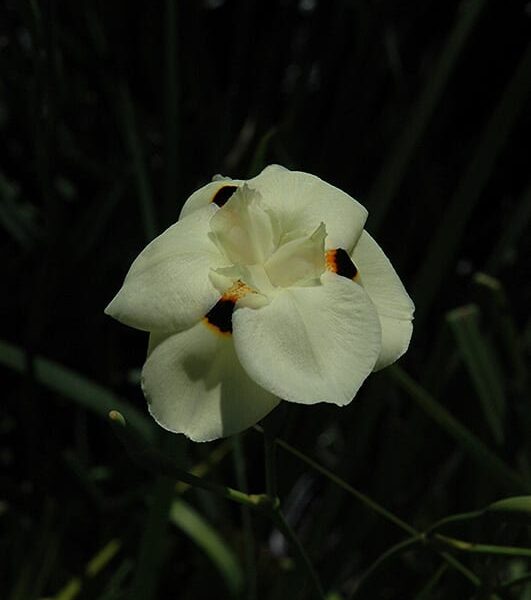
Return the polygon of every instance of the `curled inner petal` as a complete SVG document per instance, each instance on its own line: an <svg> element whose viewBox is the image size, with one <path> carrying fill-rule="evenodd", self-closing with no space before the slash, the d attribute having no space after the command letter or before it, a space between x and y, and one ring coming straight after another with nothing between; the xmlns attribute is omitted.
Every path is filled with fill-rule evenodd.
<svg viewBox="0 0 531 600"><path fill-rule="evenodd" d="M259 193L244 185L236 190L222 208L218 210L211 220L211 237L222 253L233 265L263 263L273 252L278 245L278 240L280 233L278 222L273 214L262 206L261 197Z"/></svg>

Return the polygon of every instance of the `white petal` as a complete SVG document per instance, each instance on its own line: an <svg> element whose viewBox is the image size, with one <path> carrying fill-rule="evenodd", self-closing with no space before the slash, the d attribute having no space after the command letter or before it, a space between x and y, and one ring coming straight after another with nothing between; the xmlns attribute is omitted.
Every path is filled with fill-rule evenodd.
<svg viewBox="0 0 531 600"><path fill-rule="evenodd" d="M333 273L324 273L321 278L323 286L290 288L280 291L269 305L255 310L250 308L237 308L233 315L233 334L236 351L244 368L259 385L285 400L307 404L326 402L344 405L350 402L367 376L373 369L380 351L380 326L376 309L360 285Z"/></svg>
<svg viewBox="0 0 531 600"><path fill-rule="evenodd" d="M264 205L270 208L278 217L284 232L299 230L308 234L313 232L323 221L327 229L326 248L341 248L350 251L361 234L367 217L367 210L349 195L316 176L298 171L290 171L277 165L268 166L257 176L247 182L250 187L259 191L262 196Z"/></svg>
<svg viewBox="0 0 531 600"><path fill-rule="evenodd" d="M157 422L164 428L177 433L183 433L194 441L208 441L233 434L250 427L271 411L278 404L279 399L263 389L250 379L239 363L231 336L217 333L201 321L191 329L169 337L153 347L142 371L142 386L149 404L149 410Z"/></svg>
<svg viewBox="0 0 531 600"><path fill-rule="evenodd" d="M368 233L364 231L351 255L352 259L359 271L361 283L377 308L381 323L382 335L382 350L374 370L382 369L395 361L407 351L412 333L412 324L414 309L414 305L393 267L381 248Z"/></svg>
<svg viewBox="0 0 531 600"><path fill-rule="evenodd" d="M220 176L215 176L213 181L200 188L191 194L184 204L179 217L181 219L195 211L213 203L221 189L227 187L225 197L233 191L237 187L241 186L244 182L241 180L233 180L229 178L220 178Z"/></svg>
<svg viewBox="0 0 531 600"><path fill-rule="evenodd" d="M126 324L144 330L177 331L188 327L200 320L219 298L219 294L210 281L209 269L224 266L228 264L209 237L209 222L217 207L212 206L193 212L187 217L179 221L150 243L134 261L119 292L106 309L106 313Z"/></svg>
<svg viewBox="0 0 531 600"><path fill-rule="evenodd" d="M212 238L231 263L236 264L262 264L273 252L279 243L280 231L278 222L274 215L263 207L259 193L245 185L237 190L224 205L216 212L211 221Z"/></svg>
<svg viewBox="0 0 531 600"><path fill-rule="evenodd" d="M324 249L326 234L326 228L322 222L317 229L310 235L292 240L280 246L276 252L270 257L265 266L271 282L276 286L285 287L296 285L316 285L325 267Z"/></svg>

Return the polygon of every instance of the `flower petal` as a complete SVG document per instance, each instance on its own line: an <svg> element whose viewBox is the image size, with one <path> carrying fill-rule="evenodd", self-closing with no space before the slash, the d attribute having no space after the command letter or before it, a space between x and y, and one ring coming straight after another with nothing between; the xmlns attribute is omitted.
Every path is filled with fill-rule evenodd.
<svg viewBox="0 0 531 600"><path fill-rule="evenodd" d="M364 231L351 255L353 261L359 270L361 283L376 307L380 318L382 333L382 348L380 356L374 370L382 369L395 361L407 351L412 333L412 324L414 309L414 305L393 267L381 248L368 233Z"/></svg>
<svg viewBox="0 0 531 600"><path fill-rule="evenodd" d="M258 309L237 308L233 315L233 336L237 354L244 369L259 385L285 400L306 404L326 402L344 405L350 402L367 376L372 370L380 352L380 326L376 309L360 285L328 271L321 276L322 286L289 288L278 293L267 306Z"/></svg>
<svg viewBox="0 0 531 600"><path fill-rule="evenodd" d="M212 284L209 277L210 269L227 265L227 261L222 256L208 235L210 230L209 221L218 208L211 206L194 212L176 223L155 239L143 250L133 263L119 292L106 309L105 312L123 323L142 330L177 331L188 327L200 320L205 313L213 306L219 297L219 293Z"/></svg>
<svg viewBox="0 0 531 600"><path fill-rule="evenodd" d="M312 233L323 221L327 230L326 248L344 248L350 251L361 234L367 217L367 210L349 195L332 185L311 174L286 169L278 165L269 165L257 176L247 182L250 188L259 191L262 196L264 206L270 208L278 217L285 232L299 230L307 234Z"/></svg>
<svg viewBox="0 0 531 600"><path fill-rule="evenodd" d="M280 230L276 217L263 208L259 194L245 184L241 187L237 188L230 198L211 219L212 238L220 250L232 264L261 264L273 253L279 242Z"/></svg>
<svg viewBox="0 0 531 600"><path fill-rule="evenodd" d="M265 269L273 285L284 287L311 285L316 285L325 267L324 248L326 233L326 228L322 222L313 233L290 241L281 246L274 252L265 265Z"/></svg>
<svg viewBox="0 0 531 600"><path fill-rule="evenodd" d="M142 387L149 404L150 413L161 426L176 433L183 433L193 441L208 441L233 434L250 427L271 411L278 404L279 399L253 382L243 369L235 353L232 336L216 333L202 321L190 329L171 336L157 344L153 344L142 373Z"/></svg>
<svg viewBox="0 0 531 600"><path fill-rule="evenodd" d="M213 181L195 191L191 195L186 201L181 211L179 219L183 218L195 211L213 203L219 206L223 205L239 187L243 185L244 181L221 177L216 176Z"/></svg>

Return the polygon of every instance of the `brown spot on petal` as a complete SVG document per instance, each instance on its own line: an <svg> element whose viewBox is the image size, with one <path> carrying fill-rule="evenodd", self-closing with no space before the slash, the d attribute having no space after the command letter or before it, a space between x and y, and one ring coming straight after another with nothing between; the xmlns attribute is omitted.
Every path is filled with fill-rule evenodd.
<svg viewBox="0 0 531 600"><path fill-rule="evenodd" d="M235 302L231 299L225 299L222 297L206 315L204 319L207 325L218 333L228 335L232 334L232 314L235 304Z"/></svg>
<svg viewBox="0 0 531 600"><path fill-rule="evenodd" d="M253 291L250 287L240 280L237 280L223 295L210 311L206 314L204 319L207 325L218 333L225 335L232 335L232 314L237 301Z"/></svg>
<svg viewBox="0 0 531 600"><path fill-rule="evenodd" d="M212 202L221 207L226 203L238 188L238 186L231 185L227 185L218 189L218 190L212 198Z"/></svg>
<svg viewBox="0 0 531 600"><path fill-rule="evenodd" d="M359 278L358 270L346 251L341 248L328 250L326 253L326 265L327 269L339 275L357 282Z"/></svg>

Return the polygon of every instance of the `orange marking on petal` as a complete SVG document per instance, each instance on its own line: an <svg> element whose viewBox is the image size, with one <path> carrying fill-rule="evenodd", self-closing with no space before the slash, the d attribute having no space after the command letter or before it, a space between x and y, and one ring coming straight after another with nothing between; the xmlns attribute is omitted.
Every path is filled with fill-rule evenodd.
<svg viewBox="0 0 531 600"><path fill-rule="evenodd" d="M336 257L336 249L331 249L326 251L325 256L326 266L327 270L334 272L334 273L337 272Z"/></svg>
<svg viewBox="0 0 531 600"><path fill-rule="evenodd" d="M339 275L357 282L360 281L359 273L357 268L348 254L345 250L341 248L328 250L326 253L326 265L327 269Z"/></svg>
<svg viewBox="0 0 531 600"><path fill-rule="evenodd" d="M240 280L237 280L221 297L211 310L207 313L203 320L210 329L224 336L232 335L232 314L237 301L250 293L254 293L252 289Z"/></svg>

